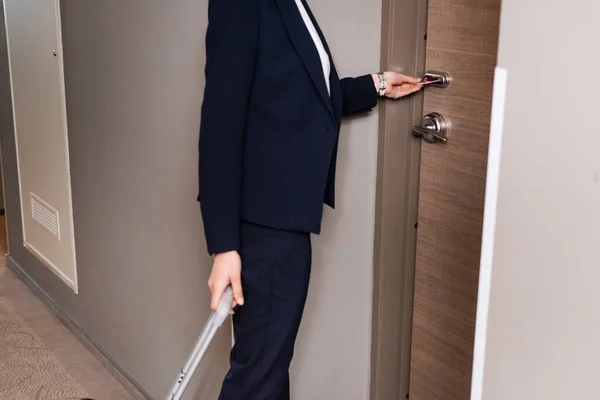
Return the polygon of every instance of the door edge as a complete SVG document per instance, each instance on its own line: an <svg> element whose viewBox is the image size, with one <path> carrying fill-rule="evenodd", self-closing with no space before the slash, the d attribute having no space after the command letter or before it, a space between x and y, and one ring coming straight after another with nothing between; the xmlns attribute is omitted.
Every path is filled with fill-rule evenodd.
<svg viewBox="0 0 600 400"><path fill-rule="evenodd" d="M411 345L418 200L421 142L412 136L411 127L420 121L423 110L423 94L417 94L408 99L382 102L379 117L379 132L376 195L374 254L373 267L373 294L370 393L370 400L387 400L404 399L408 392L410 372L410 357ZM423 74L425 66L425 46L427 23L427 0L382 0L381 70L394 70L415 76Z"/></svg>

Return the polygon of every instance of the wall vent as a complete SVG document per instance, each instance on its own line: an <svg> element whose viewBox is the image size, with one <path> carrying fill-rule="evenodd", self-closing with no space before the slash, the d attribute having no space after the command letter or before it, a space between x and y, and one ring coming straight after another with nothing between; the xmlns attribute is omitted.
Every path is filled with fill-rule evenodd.
<svg viewBox="0 0 600 400"><path fill-rule="evenodd" d="M30 193L31 207L31 213L33 220L43 227L55 237L60 242L60 234L59 215L58 211L32 193Z"/></svg>

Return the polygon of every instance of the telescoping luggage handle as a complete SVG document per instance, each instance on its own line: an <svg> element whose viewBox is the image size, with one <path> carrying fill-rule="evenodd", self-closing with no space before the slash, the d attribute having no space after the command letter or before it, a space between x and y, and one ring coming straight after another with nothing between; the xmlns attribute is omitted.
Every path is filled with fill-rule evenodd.
<svg viewBox="0 0 600 400"><path fill-rule="evenodd" d="M210 343L218 330L223 324L229 315L233 302L233 292L229 285L226 289L219 303L217 310L212 312L202 332L193 348L167 397L166 400L180 400L205 353Z"/></svg>

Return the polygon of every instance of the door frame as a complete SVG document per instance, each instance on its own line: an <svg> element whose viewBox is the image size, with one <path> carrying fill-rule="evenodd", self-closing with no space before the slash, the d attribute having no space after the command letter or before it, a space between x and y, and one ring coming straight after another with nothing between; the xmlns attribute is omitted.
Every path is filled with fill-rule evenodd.
<svg viewBox="0 0 600 400"><path fill-rule="evenodd" d="M423 94L418 94L400 101L382 101L379 115L379 130L373 275L373 292L370 400L391 400L402 399L407 396L409 384L415 268L421 141L412 136L411 127L419 123L423 113ZM414 76L420 76L424 73L425 61L428 0L382 0L382 15L381 70L395 70Z"/></svg>

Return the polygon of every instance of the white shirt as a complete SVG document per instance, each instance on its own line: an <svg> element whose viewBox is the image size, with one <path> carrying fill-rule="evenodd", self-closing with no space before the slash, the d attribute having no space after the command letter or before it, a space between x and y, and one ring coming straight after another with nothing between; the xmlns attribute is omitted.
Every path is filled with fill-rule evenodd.
<svg viewBox="0 0 600 400"><path fill-rule="evenodd" d="M306 26L313 40L319 55L321 62L323 70L324 78L327 88L329 95L330 93L330 81L331 65L329 57L322 42L316 29L310 17L301 0L295 0L297 6L303 19Z"/></svg>

